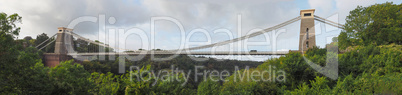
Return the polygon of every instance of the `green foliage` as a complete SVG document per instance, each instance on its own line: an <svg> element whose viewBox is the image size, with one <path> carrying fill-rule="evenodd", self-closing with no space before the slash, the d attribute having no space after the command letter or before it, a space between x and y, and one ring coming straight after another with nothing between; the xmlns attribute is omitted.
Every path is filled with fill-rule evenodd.
<svg viewBox="0 0 402 95"><path fill-rule="evenodd" d="M239 81L239 80L240 78L237 79L238 81L232 81L234 80L234 76L233 75L227 79L229 79L229 81L224 83L221 89L221 94L225 95L234 94L239 94L243 95L252 94L257 94L255 93L254 92L254 88L255 90L257 86L257 82L251 81Z"/></svg>
<svg viewBox="0 0 402 95"><path fill-rule="evenodd" d="M21 51L15 63L16 63L14 69L19 71L13 72L13 74L17 75L12 81L16 83L23 93L36 94L46 94L50 92L51 90L51 84L50 84L46 82L51 81L48 77L47 73L48 69L49 68L44 67L41 61L36 49L32 47L30 47L25 49L25 51Z"/></svg>
<svg viewBox="0 0 402 95"><path fill-rule="evenodd" d="M154 78L149 76L155 76L151 73L143 73L144 72L148 72L152 69L150 69L151 65L147 65L145 69L144 67L139 70L131 71L121 77L124 82L125 86L126 84L125 90L125 94L137 94L135 95L142 94L194 94L195 90L191 89L193 87L190 85L181 85L185 82L183 78L179 72L176 76L176 74L168 75L165 80L157 79ZM142 73L143 75L142 76L143 79L134 76ZM175 77L180 76L177 78Z"/></svg>
<svg viewBox="0 0 402 95"><path fill-rule="evenodd" d="M115 75L109 72L105 74L103 73L99 73L96 72L92 73L90 78L88 80L94 83L95 83L95 87L89 91L92 92L94 94L104 94L113 95L117 94L120 86L120 80L118 75Z"/></svg>
<svg viewBox="0 0 402 95"><path fill-rule="evenodd" d="M372 94L370 93L379 94L402 94L402 78L401 80L402 74L400 73L391 73L384 75L372 74L364 73L362 76L357 78L354 83L355 87L355 93L365 93Z"/></svg>
<svg viewBox="0 0 402 95"><path fill-rule="evenodd" d="M48 94L51 89L51 84L48 83L49 79L47 77L47 68L43 67L39 56L36 49L31 47L30 48L22 49L21 45L14 41L14 36L18 36L20 28L16 26L16 22L17 23L21 22L21 17L17 14L15 14L8 16L4 13L0 13L0 73L0 93L3 94Z"/></svg>
<svg viewBox="0 0 402 95"><path fill-rule="evenodd" d="M192 89L193 88L191 84L187 84L182 76L183 75L179 73L177 79L175 74L171 76L167 77L167 80L158 80L158 84L157 84L153 86L153 90L155 93L156 94L173 94L178 95L176 94L192 95L196 94L196 90Z"/></svg>
<svg viewBox="0 0 402 95"><path fill-rule="evenodd" d="M311 87L309 87L309 85L305 83L304 83L298 87L299 88L289 92L287 92L284 94L299 95L311 95L324 94L328 94L329 91L330 93L330 89L327 84L328 82L325 77L319 77L317 76L314 81L311 81Z"/></svg>
<svg viewBox="0 0 402 95"><path fill-rule="evenodd" d="M289 88L286 89L295 89L298 85L313 79L315 76L319 76L321 75L308 65L300 53L296 52L290 52L290 53L284 56L277 59L269 60L257 67L261 69L269 70L271 65L271 69L276 70L284 70L285 73L286 71L286 82L281 84ZM313 54L315 53L310 53L310 51L323 51L321 50L308 50L306 54L307 56L311 56L313 57L309 57L314 63L321 64L322 60L326 60L321 58L325 57L326 56L308 55L309 54ZM318 55L323 55L320 53L318 53ZM317 49L319 48L314 48Z"/></svg>
<svg viewBox="0 0 402 95"><path fill-rule="evenodd" d="M18 51L18 50L21 46L16 45L13 38L14 38L15 35L18 35L20 28L15 26L15 24L20 22L21 21L21 17L16 14L15 14L8 16L4 13L0 13L0 56L0 61L1 75L6 74L9 69L7 68L11 67L17 58L19 52ZM7 77L5 76L0 76L3 77Z"/></svg>
<svg viewBox="0 0 402 95"><path fill-rule="evenodd" d="M35 48L29 47L31 48L28 48L24 51L20 51L16 59L17 60L14 60L13 64L6 64L7 66L7 71L1 71L7 73L1 73L4 74L8 74L6 75L1 75L3 76L7 76L1 78L2 82L2 87L0 90L4 93L26 94L49 94L49 93L52 89L52 84L49 83L50 79L48 77L48 73L47 75L48 68L44 67L37 52Z"/></svg>
<svg viewBox="0 0 402 95"><path fill-rule="evenodd" d="M354 50L339 55L339 74L345 76L351 73L354 73L356 77L364 72L371 73L377 73L381 75L383 75L387 73L398 72L402 72L402 45L398 45L392 44L391 45L387 45L375 46L370 45L365 47L355 47Z"/></svg>
<svg viewBox="0 0 402 95"><path fill-rule="evenodd" d="M9 16L8 17L6 13L0 13L0 31L5 34L8 35L16 36L19 35L20 29L20 28L16 26L16 23L20 23L22 18L22 17L17 14L13 14Z"/></svg>
<svg viewBox="0 0 402 95"><path fill-rule="evenodd" d="M90 52L88 50L89 46L88 48L89 43L84 40L80 39L78 39L74 41L75 45L74 44L75 48L75 51L80 52Z"/></svg>
<svg viewBox="0 0 402 95"><path fill-rule="evenodd" d="M308 84L303 83L303 84L299 86L299 88L292 91L287 91L286 94L299 95L323 94L333 95L340 94L373 94L394 94L398 95L402 93L402 79L401 81L402 74L400 73L394 73L388 74L384 76L380 76L376 74L370 74L364 73L363 75L358 77L354 79L352 75L349 75L342 79L338 79L337 84L336 86L331 89L327 84L328 80L325 80L325 77L317 77L314 82L313 80L310 87Z"/></svg>
<svg viewBox="0 0 402 95"><path fill-rule="evenodd" d="M339 48L344 49L350 46L361 45L365 46L372 44L383 45L393 43L402 44L402 29L401 25L402 21L402 4L396 5L398 4L388 3L389 2L381 4L377 4L367 7L358 7L350 12L349 16L347 16L345 25L344 26L345 30L343 30L339 36Z"/></svg>
<svg viewBox="0 0 402 95"><path fill-rule="evenodd" d="M220 88L221 86L219 82L218 81L214 81L210 79L206 80L202 82L198 85L197 92L198 95L218 95L220 92Z"/></svg>
<svg viewBox="0 0 402 95"><path fill-rule="evenodd" d="M48 94L51 90L51 84L48 83L49 79L47 73L47 68L43 67L42 63L36 49L31 47L30 48L22 49L21 45L16 41L14 41L14 37L19 35L20 28L15 25L21 22L21 17L17 14L13 14L9 16L4 13L0 13L0 73L0 93L3 94Z"/></svg>
<svg viewBox="0 0 402 95"><path fill-rule="evenodd" d="M50 78L54 79L54 86L55 90L53 90L52 94L89 94L89 90L93 88L94 88L94 82L87 79L92 76L86 71L85 70L82 65L73 63L73 60L68 60L70 61L61 62L58 66L51 68L49 73L50 77Z"/></svg>
<svg viewBox="0 0 402 95"><path fill-rule="evenodd" d="M46 40L50 38L46 35L48 34L43 33L37 36L35 41L34 42L34 46L37 46ZM47 52L45 53L50 53L54 52L55 47L53 46L55 46L55 42L51 42L53 43L49 44L49 46L42 49L42 51ZM40 48L46 45L48 43L45 43L39 46ZM51 40L48 40L49 43L51 41L55 39L53 37Z"/></svg>
<svg viewBox="0 0 402 95"><path fill-rule="evenodd" d="M389 44L391 45L384 45L376 46L370 45L365 47L361 46L354 47L354 49L349 52L344 53L339 55L339 71L340 77L336 83L333 88L328 88L332 86L331 81L326 81L322 79L317 78L313 81L309 83L302 83L297 89L293 90L289 90L285 93L290 94L353 94L400 94L401 92L402 78L401 80L402 56L402 45ZM312 51L318 52L320 51L313 50ZM319 83L318 87L316 83Z"/></svg>
<svg viewBox="0 0 402 95"><path fill-rule="evenodd" d="M225 95L238 94L243 94L241 95L248 94L256 94L260 95L275 94L281 94L280 89L276 83L275 82L276 78L269 74L272 74L270 73L263 73L263 75L258 76L253 76L253 72L262 72L262 70L268 70L268 68L264 69L256 68L255 69L241 70L234 72L237 74L232 74L232 76L228 77L221 87L221 94Z"/></svg>
<svg viewBox="0 0 402 95"><path fill-rule="evenodd" d="M111 69L112 65L115 65L111 63L112 64L103 64L99 62L93 62L87 61L83 61L82 64L84 66L85 70L89 71L90 72L97 72L104 73L111 72Z"/></svg>
<svg viewBox="0 0 402 95"><path fill-rule="evenodd" d="M139 70L131 71L123 76L122 77L122 78L126 85L125 89L125 93L126 95L129 94L143 95L144 94L151 94L156 93L152 91L151 84L152 84L154 80L152 78L154 77L150 77L150 81L143 81L137 77L133 77L136 73L137 75L143 72L148 71L150 70L150 66L147 66L147 68L144 68L144 67ZM144 78L148 78L152 75L143 75ZM145 74L147 74L146 72Z"/></svg>
<svg viewBox="0 0 402 95"><path fill-rule="evenodd" d="M77 52L112 52L115 51L111 48L100 46L96 44L87 42L87 41L81 39L78 39L73 41L74 43L74 50ZM103 43L97 40L94 41L97 43L103 44Z"/></svg>

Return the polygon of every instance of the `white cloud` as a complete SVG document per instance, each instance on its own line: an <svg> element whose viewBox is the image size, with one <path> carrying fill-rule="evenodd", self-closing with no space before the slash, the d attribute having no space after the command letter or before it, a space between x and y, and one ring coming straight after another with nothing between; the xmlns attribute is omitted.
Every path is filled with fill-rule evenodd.
<svg viewBox="0 0 402 95"><path fill-rule="evenodd" d="M362 1L356 0L335 0L336 4L337 11L339 14L339 18L341 22L342 23L346 22L344 21L347 15L348 17L349 13L349 12L356 8L358 7L356 6L361 6L368 7L366 6L372 5L376 3L376 0L366 0Z"/></svg>
<svg viewBox="0 0 402 95"><path fill-rule="evenodd" d="M308 0L308 2L311 8L316 9L316 11L319 11L321 13L330 13L330 12L333 8L334 7L333 4L332 0Z"/></svg>

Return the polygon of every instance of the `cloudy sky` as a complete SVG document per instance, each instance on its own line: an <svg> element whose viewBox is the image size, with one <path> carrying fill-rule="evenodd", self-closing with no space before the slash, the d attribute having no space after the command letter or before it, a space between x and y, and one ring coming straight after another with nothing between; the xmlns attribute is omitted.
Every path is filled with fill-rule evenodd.
<svg viewBox="0 0 402 95"><path fill-rule="evenodd" d="M120 46L124 45L123 48L135 50L142 48L153 49L151 48L170 49L178 49L182 41L182 37L186 39L190 42L207 42L210 36L210 43L222 41L238 37L239 32L243 35L252 32L251 30L267 28L301 15L298 12L303 9L316 9L315 15L321 16L342 24L345 23L345 19L349 12L358 6L365 6L387 2L384 0L256 0L252 1L238 0L223 0L219 1L215 0L63 0L0 0L0 12L4 12L8 14L17 13L22 17L22 24L18 25L22 28L19 38L31 35L34 39L38 34L45 33L49 35L54 35L57 31L57 27L67 27L73 24L74 32L92 40L100 40L114 46ZM266 34L270 37L258 36L247 41L252 42L266 42L266 45L247 45L234 43L234 50L238 50L239 46L243 51L256 50L263 51L294 50L298 49L300 21L299 21L273 32L283 32L276 37L274 37L271 32ZM316 35L317 45L324 47L325 44L331 42L328 40L339 34L340 30L322 23L316 22ZM80 21L91 20L87 18L95 18L94 22L88 21L74 24L74 21ZM230 46L225 46L217 47L217 50L228 50ZM186 43L190 47L204 44L206 43L197 43L190 45ZM396 4L400 4L401 0L390 0ZM151 39L151 30L155 31L154 39ZM140 36L141 32L145 35L148 41ZM154 46L150 46L151 40L155 41ZM185 34L181 35L181 26ZM153 24L151 19L158 19ZM106 24L101 24L103 20ZM138 33L133 35L129 33ZM152 25L155 28L151 29ZM199 31L204 31L205 34Z"/></svg>

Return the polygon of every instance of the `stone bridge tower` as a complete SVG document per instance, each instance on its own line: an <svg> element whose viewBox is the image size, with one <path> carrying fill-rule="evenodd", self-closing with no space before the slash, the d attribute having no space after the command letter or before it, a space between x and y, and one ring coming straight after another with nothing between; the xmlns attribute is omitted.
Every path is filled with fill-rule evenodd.
<svg viewBox="0 0 402 95"><path fill-rule="evenodd" d="M301 10L300 13L301 17L300 32L299 49L299 51L305 51L309 48L316 46L315 34L314 19L314 15L315 9L309 9L305 10Z"/></svg>
<svg viewBox="0 0 402 95"><path fill-rule="evenodd" d="M66 45L72 45L72 41L70 40L72 40L71 35L66 32L71 32L72 30L73 29L69 29L64 27L59 27L58 29L56 41L55 45L55 49L54 53L59 54L67 54L68 52L67 47L66 49Z"/></svg>
<svg viewBox="0 0 402 95"><path fill-rule="evenodd" d="M68 33L66 32L70 32L73 30L64 27L60 27L58 28L57 37L55 43L55 48L54 53L45 53L44 56L44 65L49 67L53 67L59 65L60 62L72 59L72 57L67 55L68 54L68 50L67 50L69 46L73 45L72 38L72 36Z"/></svg>

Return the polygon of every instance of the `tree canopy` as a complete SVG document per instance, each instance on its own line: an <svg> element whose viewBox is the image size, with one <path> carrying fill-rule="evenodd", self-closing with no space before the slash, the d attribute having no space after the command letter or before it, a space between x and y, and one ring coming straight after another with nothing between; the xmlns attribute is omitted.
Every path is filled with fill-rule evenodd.
<svg viewBox="0 0 402 95"><path fill-rule="evenodd" d="M362 45L366 46L370 44L382 45L391 43L402 44L402 8L402 4L395 4L388 2L387 3L379 4L372 5L368 7L362 7L360 6L350 12L349 16L347 16L345 25L344 26L345 30L343 30L339 36L339 46L342 50L350 46Z"/></svg>

